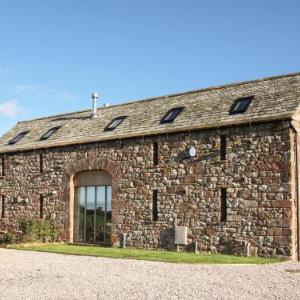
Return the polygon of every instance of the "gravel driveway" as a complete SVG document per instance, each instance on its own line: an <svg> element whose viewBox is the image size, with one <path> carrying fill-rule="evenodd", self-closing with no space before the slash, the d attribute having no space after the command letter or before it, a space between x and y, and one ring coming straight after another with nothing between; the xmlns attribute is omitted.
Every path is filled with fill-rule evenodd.
<svg viewBox="0 0 300 300"><path fill-rule="evenodd" d="M300 299L300 273L294 272L300 269L300 263L294 263L290 262L270 265L188 265L132 260L74 256L46 253L0 249L0 299L10 300L15 299L267 299Z"/></svg>

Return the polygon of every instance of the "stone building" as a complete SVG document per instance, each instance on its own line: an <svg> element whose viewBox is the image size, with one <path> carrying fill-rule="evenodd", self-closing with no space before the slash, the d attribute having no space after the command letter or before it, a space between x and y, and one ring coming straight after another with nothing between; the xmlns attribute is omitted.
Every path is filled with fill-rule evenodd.
<svg viewBox="0 0 300 300"><path fill-rule="evenodd" d="M0 230L16 230L21 218L52 218L60 225L61 239L76 243L100 243L119 245L125 242L127 246L150 248L174 248L174 225L187 225L187 249L197 242L199 250L233 253L243 252L245 248L252 254L264 256L280 256L295 259L299 256L299 134L300 72L288 75L226 85L116 105L97 109L96 116L89 110L20 122L0 139L1 170L0 187L1 191Z"/></svg>

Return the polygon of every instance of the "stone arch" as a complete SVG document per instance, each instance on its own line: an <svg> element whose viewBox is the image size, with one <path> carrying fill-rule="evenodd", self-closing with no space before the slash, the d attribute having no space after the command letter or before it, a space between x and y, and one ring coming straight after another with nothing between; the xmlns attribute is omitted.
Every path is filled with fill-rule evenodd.
<svg viewBox="0 0 300 300"><path fill-rule="evenodd" d="M69 211L69 218L65 225L65 228L67 232L67 240L72 243L74 239L74 184L74 176L82 172L91 171L105 171L110 174L112 182L112 210L114 215L114 204L117 198L117 181L119 177L119 172L117 166L111 160L104 158L84 158L86 159L75 160L65 166L65 176L66 174L65 182L67 183L65 191L66 207Z"/></svg>
<svg viewBox="0 0 300 300"><path fill-rule="evenodd" d="M86 171L83 171L79 172L74 175L73 180L74 187L87 186L95 186L106 185L111 186L112 184L112 178L109 172L102 170L90 170Z"/></svg>
<svg viewBox="0 0 300 300"><path fill-rule="evenodd" d="M76 160L67 165L65 169L66 174L70 176L74 176L75 174L83 171L94 170L102 170L107 171L111 175L113 179L117 179L118 177L118 169L114 163L111 160L103 158L88 158L84 159Z"/></svg>

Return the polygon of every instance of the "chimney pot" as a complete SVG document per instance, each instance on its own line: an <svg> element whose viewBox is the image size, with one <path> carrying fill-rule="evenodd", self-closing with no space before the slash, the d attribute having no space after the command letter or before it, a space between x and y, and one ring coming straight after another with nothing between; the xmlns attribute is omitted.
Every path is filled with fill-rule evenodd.
<svg viewBox="0 0 300 300"><path fill-rule="evenodd" d="M93 105L93 110L91 114L91 118L93 119L98 117L97 110L97 101L99 97L99 96L97 92L93 92L91 96L92 97Z"/></svg>

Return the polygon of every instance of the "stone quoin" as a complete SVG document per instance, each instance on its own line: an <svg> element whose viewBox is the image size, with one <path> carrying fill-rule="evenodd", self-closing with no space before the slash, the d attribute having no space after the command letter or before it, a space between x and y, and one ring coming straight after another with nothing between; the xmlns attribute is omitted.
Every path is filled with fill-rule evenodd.
<svg viewBox="0 0 300 300"><path fill-rule="evenodd" d="M300 73L286 75L215 87L178 94L126 103L97 109L97 118L91 118L91 110L77 112L20 122L0 139L1 170L0 185L1 196L0 207L0 230L16 231L22 218L39 218L54 219L59 226L62 240L77 243L107 244L117 246L175 249L175 225L187 226L187 244L180 247L192 250L196 242L199 251L281 257L299 259L299 158L299 133ZM41 194L43 201L41 215Z"/></svg>

